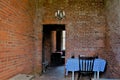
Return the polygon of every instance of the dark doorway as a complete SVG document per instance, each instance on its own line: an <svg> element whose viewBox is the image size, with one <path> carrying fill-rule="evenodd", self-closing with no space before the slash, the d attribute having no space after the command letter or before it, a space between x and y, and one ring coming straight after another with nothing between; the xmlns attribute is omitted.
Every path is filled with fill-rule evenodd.
<svg viewBox="0 0 120 80"><path fill-rule="evenodd" d="M44 24L43 27L43 44L42 51L43 49L42 57L42 61L43 63L47 61L48 65L51 66L58 66L64 64L65 56L65 25L63 24Z"/></svg>

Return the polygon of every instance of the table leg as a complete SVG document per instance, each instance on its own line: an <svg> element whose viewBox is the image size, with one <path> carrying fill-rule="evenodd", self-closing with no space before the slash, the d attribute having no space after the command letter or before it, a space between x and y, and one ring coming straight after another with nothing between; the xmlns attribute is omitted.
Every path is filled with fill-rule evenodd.
<svg viewBox="0 0 120 80"><path fill-rule="evenodd" d="M74 80L74 71L72 71L72 80Z"/></svg>
<svg viewBox="0 0 120 80"><path fill-rule="evenodd" d="M99 71L97 71L97 79L99 80Z"/></svg>
<svg viewBox="0 0 120 80"><path fill-rule="evenodd" d="M94 79L98 78L97 77L97 72L94 72Z"/></svg>

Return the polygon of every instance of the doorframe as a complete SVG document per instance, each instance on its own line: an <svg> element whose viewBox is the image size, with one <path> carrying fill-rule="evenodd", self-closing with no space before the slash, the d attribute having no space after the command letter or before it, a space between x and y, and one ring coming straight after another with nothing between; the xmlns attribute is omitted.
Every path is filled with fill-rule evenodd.
<svg viewBox="0 0 120 80"><path fill-rule="evenodd" d="M49 28L49 30L50 28L52 32L52 30L50 27L54 28L52 27L57 27L55 28L56 30L63 27L63 30L66 30L66 24L42 24L42 29L43 27L42 31L42 63L45 62L45 57L44 44L45 43L44 40L44 31L45 27L44 29L45 26L49 26ZM43 63L42 66L43 68ZM50 56L50 58L51 58L51 57Z"/></svg>

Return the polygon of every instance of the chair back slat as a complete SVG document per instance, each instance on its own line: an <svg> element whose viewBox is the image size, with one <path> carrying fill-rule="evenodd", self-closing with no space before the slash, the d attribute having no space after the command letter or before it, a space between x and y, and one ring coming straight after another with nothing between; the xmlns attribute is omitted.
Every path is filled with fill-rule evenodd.
<svg viewBox="0 0 120 80"><path fill-rule="evenodd" d="M85 57L87 56L83 57L82 55L82 58L79 54L79 66L78 79L77 80L81 79L80 78L80 75L84 75L82 74L90 76L90 80L91 78L91 74L93 74L93 67L95 58L99 58L97 56L95 57Z"/></svg>
<svg viewBox="0 0 120 80"><path fill-rule="evenodd" d="M93 70L93 66L95 57L80 57L79 55L79 68L81 72L92 72Z"/></svg>

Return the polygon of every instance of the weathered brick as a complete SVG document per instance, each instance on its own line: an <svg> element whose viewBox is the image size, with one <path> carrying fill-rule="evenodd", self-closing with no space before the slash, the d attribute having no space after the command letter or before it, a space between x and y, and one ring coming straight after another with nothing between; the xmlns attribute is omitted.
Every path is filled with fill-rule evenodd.
<svg viewBox="0 0 120 80"><path fill-rule="evenodd" d="M29 73L33 71L40 72L42 69L42 45L43 35L42 31L43 27L43 24L65 24L66 33L66 59L68 59L73 53L77 58L79 54L80 55L91 55L96 54L100 57L106 59L108 63L107 68L107 70L103 76L106 77L119 78L120 73L119 70L120 59L119 51L120 53L119 46L120 42L119 31L119 0L114 1L114 0L58 0L60 1L54 0L50 1L44 0L41 1L37 0L3 0L1 1L0 2L0 79L2 80L6 80L6 79L15 75L19 73ZM56 19L54 14L57 9L61 9L65 11L66 15L64 19L60 21L61 20ZM48 39L45 44L46 44L45 49L46 53L46 57L50 59L50 40L49 42L50 37L49 35ZM106 6L105 8L104 2L106 1ZM107 15L106 17L105 15L106 13ZM117 63L119 64L114 64ZM106 19L107 16L107 20Z"/></svg>
<svg viewBox="0 0 120 80"><path fill-rule="evenodd" d="M33 67L34 61L33 63L34 56L33 56L35 48L34 47L34 39L35 39L33 35L34 35L33 19L34 15L33 14L34 12L35 8L34 1L24 0L20 1L14 0L9 1L7 0L3 0L1 1L0 2L0 80L7 80L8 78L13 76L19 73L30 73L34 71ZM34 10L31 10L30 7L33 9L34 9ZM32 2L34 3L31 3Z"/></svg>

